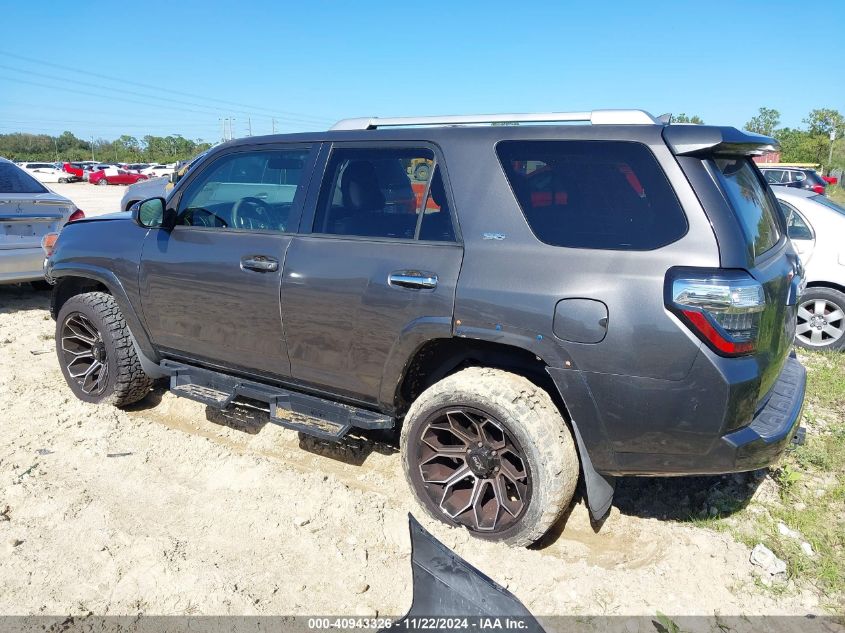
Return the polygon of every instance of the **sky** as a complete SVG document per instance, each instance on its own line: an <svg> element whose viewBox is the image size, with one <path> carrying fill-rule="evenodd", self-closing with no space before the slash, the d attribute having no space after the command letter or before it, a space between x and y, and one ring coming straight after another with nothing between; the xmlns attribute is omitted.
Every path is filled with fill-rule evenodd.
<svg viewBox="0 0 845 633"><path fill-rule="evenodd" d="M641 108L653 113L697 114L710 124L743 126L761 105L780 110L782 126L798 127L811 109L827 107L845 112L845 39L841 26L842 2L815 2L807 11L793 1L627 2L497 2L376 2L365 0L325 2L179 0L91 3L59 1L27 2L4 0L0 9L5 26L0 47L0 133L19 131L56 134L69 130L82 138L179 134L216 143L222 137L221 119L232 118L235 137L276 132L320 130L345 117L587 110L605 108Z"/></svg>

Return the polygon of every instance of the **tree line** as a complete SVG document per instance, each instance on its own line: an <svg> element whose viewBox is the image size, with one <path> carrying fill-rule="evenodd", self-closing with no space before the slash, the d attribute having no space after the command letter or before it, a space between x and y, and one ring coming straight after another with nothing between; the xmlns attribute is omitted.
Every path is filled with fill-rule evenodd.
<svg viewBox="0 0 845 633"><path fill-rule="evenodd" d="M22 133L0 134L0 156L16 161L64 161L95 160L105 162L134 162L165 163L188 159L209 148L211 144L200 139L192 140L179 135L159 136L147 135L140 138L124 135L112 141L101 139L89 140L78 138L68 130L58 136Z"/></svg>

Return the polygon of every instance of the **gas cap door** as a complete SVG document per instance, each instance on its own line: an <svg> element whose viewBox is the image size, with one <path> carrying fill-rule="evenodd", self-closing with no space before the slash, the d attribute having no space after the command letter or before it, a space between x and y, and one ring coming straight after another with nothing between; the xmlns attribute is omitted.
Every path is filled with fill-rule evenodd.
<svg viewBox="0 0 845 633"><path fill-rule="evenodd" d="M553 333L561 340L579 343L599 343L604 339L607 333L608 321L608 310L606 304L598 300L583 298L570 298L561 300L556 304L553 325Z"/></svg>

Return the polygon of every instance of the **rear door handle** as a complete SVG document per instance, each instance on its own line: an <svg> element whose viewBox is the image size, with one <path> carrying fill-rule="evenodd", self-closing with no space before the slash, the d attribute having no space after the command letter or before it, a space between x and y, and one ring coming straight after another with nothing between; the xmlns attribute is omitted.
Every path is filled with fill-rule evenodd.
<svg viewBox="0 0 845 633"><path fill-rule="evenodd" d="M437 275L429 272L412 270L406 270L404 271L396 271L390 274L388 278L388 284L392 286L410 289L432 289L436 288L438 281Z"/></svg>
<svg viewBox="0 0 845 633"><path fill-rule="evenodd" d="M260 255L253 255L249 256L245 256L241 258L240 267L244 270L250 270L260 272L271 272L278 271L279 265L279 261L276 259L268 256Z"/></svg>

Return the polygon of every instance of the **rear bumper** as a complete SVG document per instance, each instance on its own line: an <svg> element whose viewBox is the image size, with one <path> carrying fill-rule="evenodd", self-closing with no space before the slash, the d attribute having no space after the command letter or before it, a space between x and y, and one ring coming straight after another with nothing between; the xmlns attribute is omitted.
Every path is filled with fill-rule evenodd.
<svg viewBox="0 0 845 633"><path fill-rule="evenodd" d="M727 465L733 462L733 470L739 471L751 470L766 466L776 460L793 437L802 415L806 385L806 370L793 354L787 360L778 379L772 388L768 399L749 425L722 437L719 457Z"/></svg>
<svg viewBox="0 0 845 633"><path fill-rule="evenodd" d="M777 460L794 437L802 415L806 384L806 370L793 354L787 358L780 375L772 388L764 405L757 411L749 424L722 436L704 454L685 454L681 455L645 453L634 454L624 453L617 454L620 474L631 475L706 475L748 471L769 466Z"/></svg>
<svg viewBox="0 0 845 633"><path fill-rule="evenodd" d="M43 264L44 258L44 251L39 247L28 248L0 249L0 284L7 283L15 283L40 280L44 278Z"/></svg>

